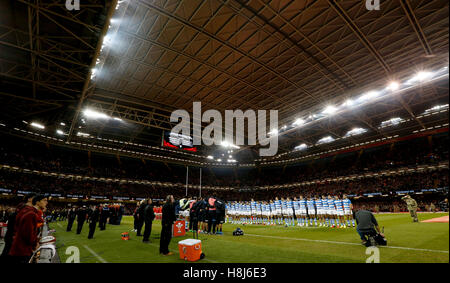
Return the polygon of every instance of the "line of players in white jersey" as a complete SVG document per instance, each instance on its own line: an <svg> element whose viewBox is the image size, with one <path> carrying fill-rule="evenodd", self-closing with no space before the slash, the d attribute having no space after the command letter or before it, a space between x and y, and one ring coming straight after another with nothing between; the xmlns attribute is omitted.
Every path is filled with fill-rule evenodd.
<svg viewBox="0 0 450 283"><path fill-rule="evenodd" d="M234 224L251 224L278 225L307 227L307 226L340 228L355 227L355 220L353 219L352 206L351 202L345 194L341 200L336 196L327 196L311 198L306 199L301 196L297 199L284 198L267 201L257 202L252 199L250 202L230 202L226 204L227 222Z"/></svg>

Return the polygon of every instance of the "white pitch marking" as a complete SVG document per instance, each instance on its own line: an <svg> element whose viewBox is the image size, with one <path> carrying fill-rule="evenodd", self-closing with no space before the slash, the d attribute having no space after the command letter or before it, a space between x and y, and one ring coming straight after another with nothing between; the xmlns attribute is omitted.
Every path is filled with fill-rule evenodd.
<svg viewBox="0 0 450 283"><path fill-rule="evenodd" d="M303 241L316 242L330 243L335 244L352 245L363 246L360 244L356 243L344 242L332 241L322 240L318 240L299 238L282 237L276 236L259 235L253 234L245 234L245 235L257 237L261 237L278 239L291 240ZM447 253L449 253L449 251L441 250L423 249L415 248L404 247L388 246L378 246L376 247L383 248L401 249L405 250L424 251L428 252Z"/></svg>
<svg viewBox="0 0 450 283"><path fill-rule="evenodd" d="M109 263L101 257L86 245L83 246L93 255L99 260L103 263Z"/></svg>

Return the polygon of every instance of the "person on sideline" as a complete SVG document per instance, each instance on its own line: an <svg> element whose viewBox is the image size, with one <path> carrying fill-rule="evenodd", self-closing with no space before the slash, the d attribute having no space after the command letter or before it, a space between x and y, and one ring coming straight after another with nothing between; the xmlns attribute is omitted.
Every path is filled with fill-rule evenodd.
<svg viewBox="0 0 450 283"><path fill-rule="evenodd" d="M169 246L172 236L172 226L176 219L175 209L174 202L174 198L171 194L166 197L166 201L162 209L162 227L160 239L160 254L167 255L173 255L173 253L169 251Z"/></svg>

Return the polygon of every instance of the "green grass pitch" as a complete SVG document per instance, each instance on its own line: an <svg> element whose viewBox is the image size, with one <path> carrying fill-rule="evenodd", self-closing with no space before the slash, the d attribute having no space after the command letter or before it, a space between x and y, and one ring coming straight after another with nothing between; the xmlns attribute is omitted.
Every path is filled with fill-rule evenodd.
<svg viewBox="0 0 450 283"><path fill-rule="evenodd" d="M238 225L224 224L224 235L199 235L206 258L198 262L214 263L364 263L369 256L365 254L366 248L360 244L360 240L354 228L341 229L288 227L255 225ZM133 228L133 217L124 217L120 226L108 225L106 231L101 231L97 228L93 239L87 240L88 226L85 222L81 235L76 235L76 221L71 232L66 232L66 222L50 223L50 227L57 231L53 234L57 239L57 249L62 263L70 256L65 253L69 246L76 246L80 252L80 262L85 263L105 262L112 263L181 263L185 261L179 259L177 242L183 239L190 238L192 234L182 237L172 238L170 248L175 254L171 256L163 256L159 254L159 238L161 226L159 221L154 221L150 244L142 244L142 237L136 237L134 232L130 232L130 241L121 240L121 233L129 231ZM385 232L388 242L388 247L380 247L380 263L412 263L421 262L432 263L436 262L449 263L449 223L413 223L409 214L381 214L376 216L380 226L385 226ZM419 221L447 215L443 213L423 213L419 215ZM232 232L237 226L244 230L245 235L240 237L232 237Z"/></svg>

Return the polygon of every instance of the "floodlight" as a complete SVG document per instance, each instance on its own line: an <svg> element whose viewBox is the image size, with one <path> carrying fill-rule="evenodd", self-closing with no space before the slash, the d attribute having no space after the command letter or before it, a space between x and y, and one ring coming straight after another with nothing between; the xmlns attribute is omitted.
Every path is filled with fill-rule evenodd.
<svg viewBox="0 0 450 283"><path fill-rule="evenodd" d="M335 114L336 113L338 109L336 107L329 105L331 106L327 106L322 113L324 114L331 115Z"/></svg>
<svg viewBox="0 0 450 283"><path fill-rule="evenodd" d="M297 150L303 150L307 148L308 146L307 145L303 143L303 144L300 145L295 147L294 149Z"/></svg>
<svg viewBox="0 0 450 283"><path fill-rule="evenodd" d="M417 80L422 81L423 81L431 77L433 73L425 71L420 71L422 72L418 72L414 78Z"/></svg>
<svg viewBox="0 0 450 283"><path fill-rule="evenodd" d="M371 100L375 98L379 95L379 92L375 91L370 91L360 97L360 100L365 101L363 102Z"/></svg>
<svg viewBox="0 0 450 283"><path fill-rule="evenodd" d="M30 125L37 128L41 129L45 129L45 126L41 124L34 122L33 121Z"/></svg>
<svg viewBox="0 0 450 283"><path fill-rule="evenodd" d="M363 128L355 128L347 132L345 136L343 137L348 137L357 135L367 132L367 130Z"/></svg>
<svg viewBox="0 0 450 283"><path fill-rule="evenodd" d="M352 99L348 99L344 102L343 106L348 107L350 107L354 105L355 103Z"/></svg>
<svg viewBox="0 0 450 283"><path fill-rule="evenodd" d="M326 137L325 137L321 139L317 142L318 145L332 142L336 139L332 138L334 137L328 136Z"/></svg>
<svg viewBox="0 0 450 283"><path fill-rule="evenodd" d="M293 124L293 126L300 126L304 124L305 122L303 119L299 118L298 119L297 118Z"/></svg>
<svg viewBox="0 0 450 283"><path fill-rule="evenodd" d="M394 91L399 89L400 88L400 84L398 82L394 81L393 81L389 83L388 88L389 90Z"/></svg>
<svg viewBox="0 0 450 283"><path fill-rule="evenodd" d="M98 119L108 119L111 118L107 115L103 113L99 112L89 109L85 109L83 112L83 113L87 118Z"/></svg>

